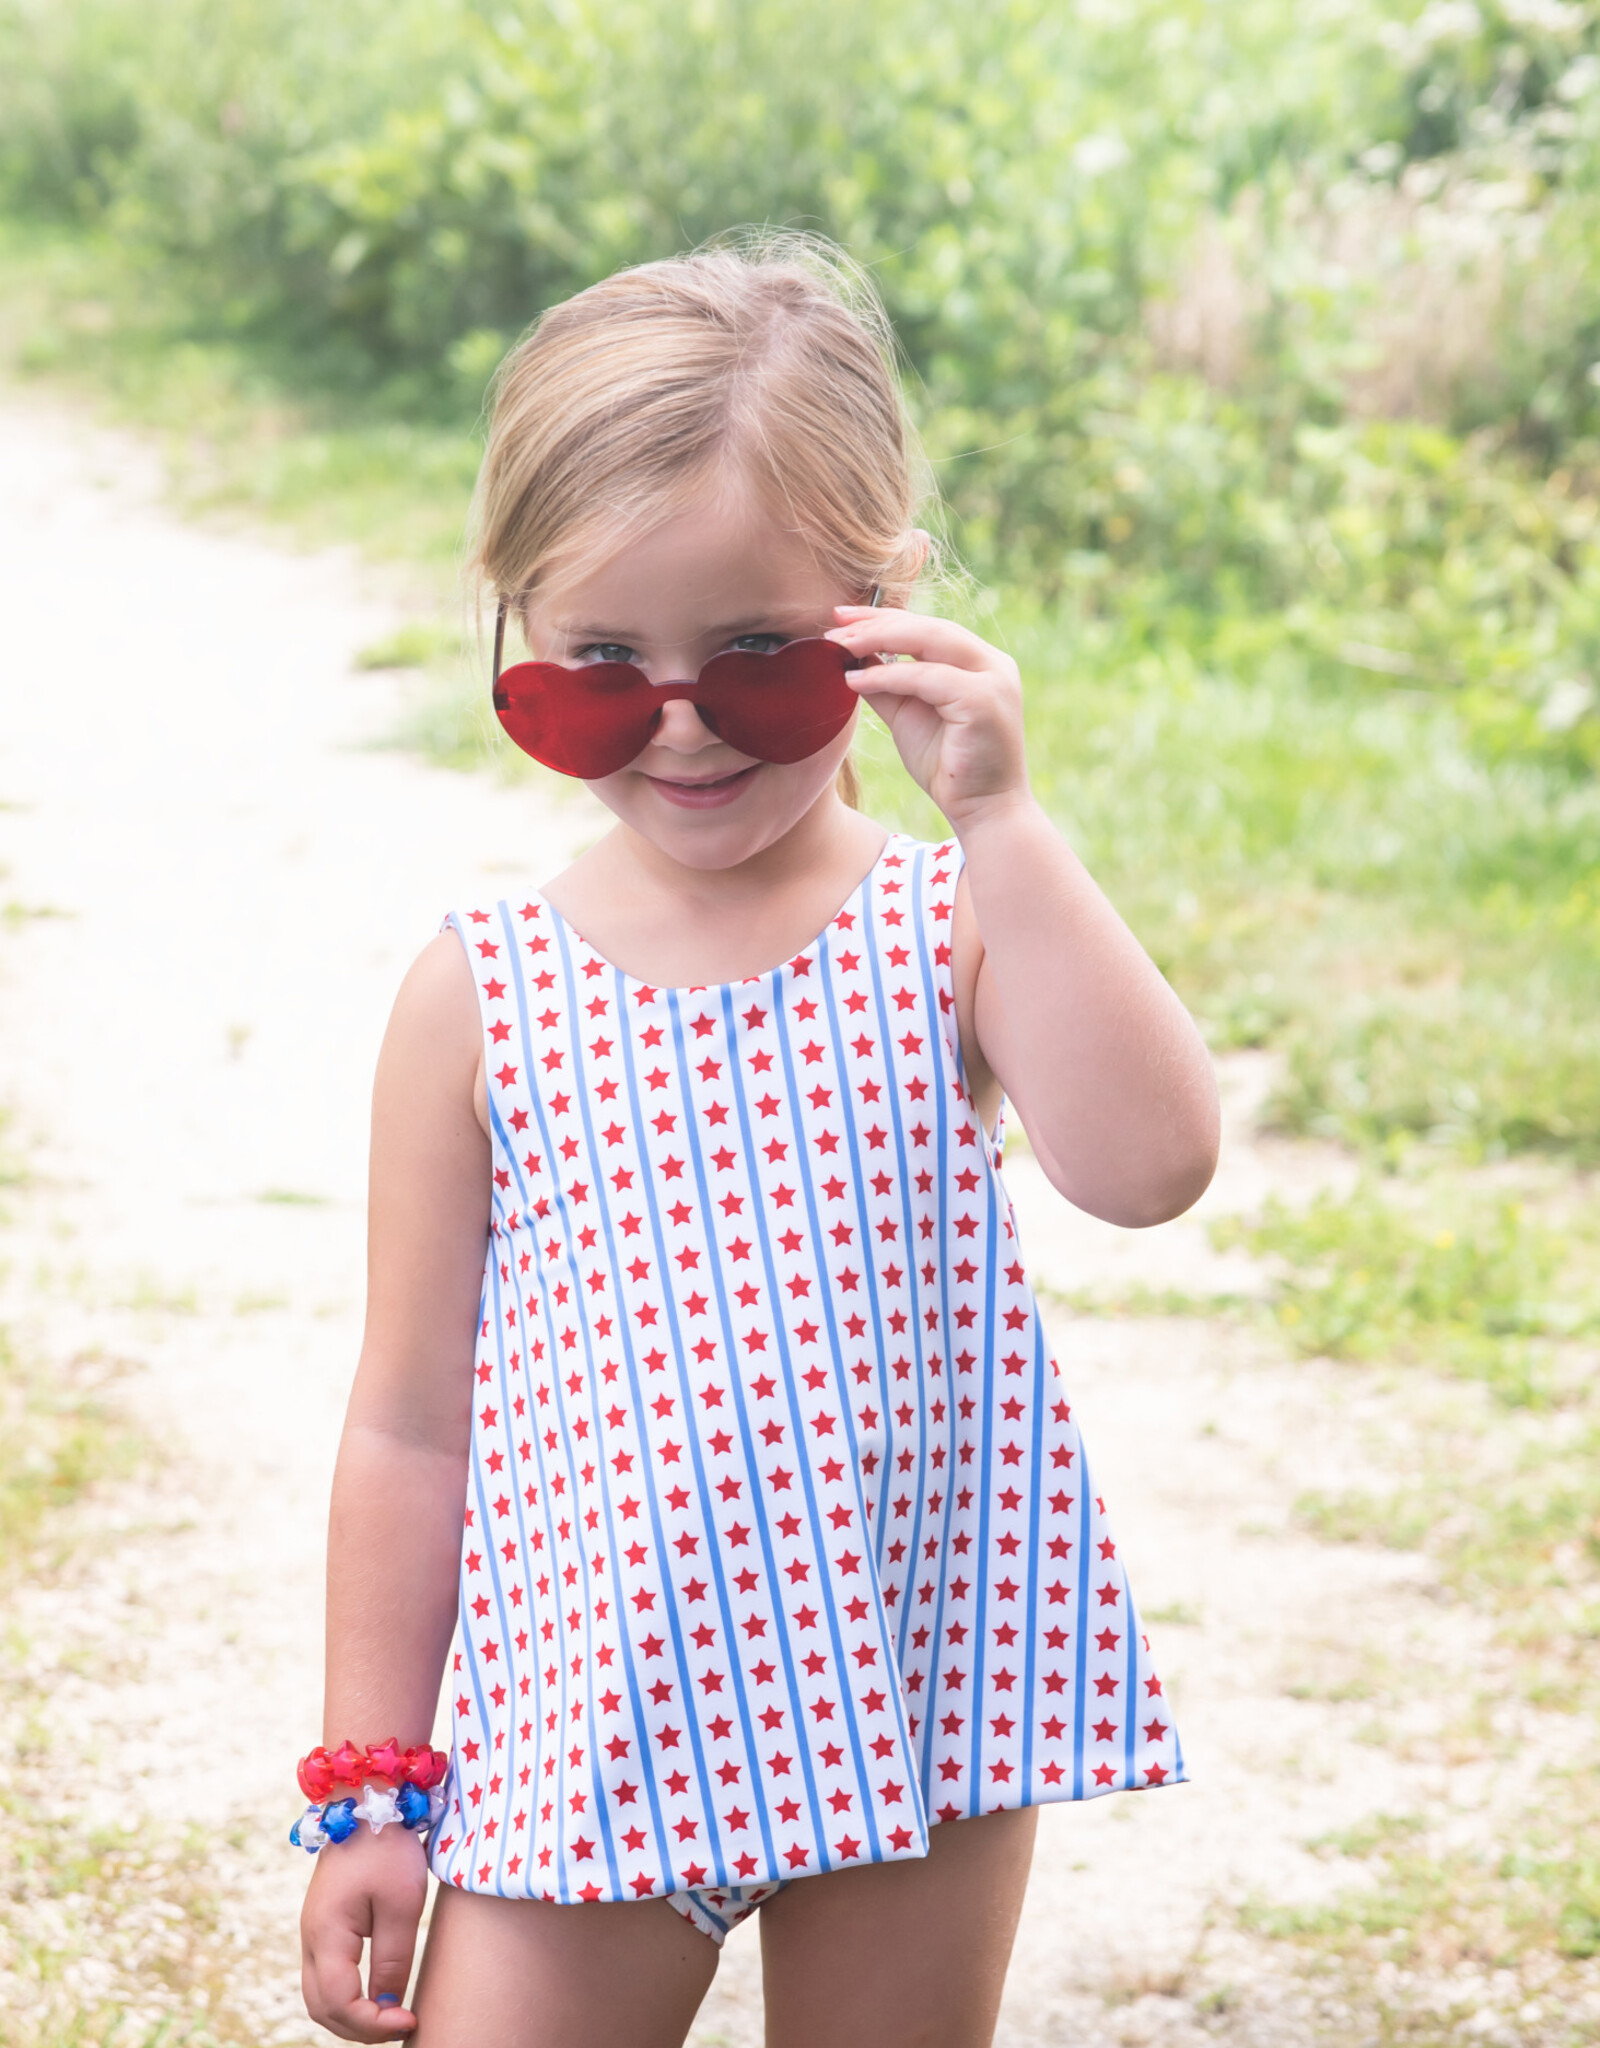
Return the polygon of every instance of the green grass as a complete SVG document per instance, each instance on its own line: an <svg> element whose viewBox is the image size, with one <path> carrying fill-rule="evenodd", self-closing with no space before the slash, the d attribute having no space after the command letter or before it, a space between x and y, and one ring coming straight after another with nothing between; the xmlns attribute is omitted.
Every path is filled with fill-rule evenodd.
<svg viewBox="0 0 1600 2048"><path fill-rule="evenodd" d="M1277 1267L1268 1305L1286 1342L1301 1355L1431 1365L1487 1382L1503 1400L1515 1404L1554 1397L1575 1343L1600 1331L1600 1278L1594 1271L1592 1239L1576 1241L1511 1195L1487 1192L1458 1177L1435 1174L1418 1185L1365 1182L1347 1197L1325 1192L1299 1208L1275 1198L1253 1219L1222 1219L1211 1227L1218 1249L1241 1248Z"/></svg>
<svg viewBox="0 0 1600 2048"><path fill-rule="evenodd" d="M1399 1742L1417 1762L1437 1762L1459 1738L1478 1763L1503 1773L1510 1803L1480 1815L1457 1803L1396 1819L1379 1814L1314 1848L1364 1865L1365 1875L1313 1909L1257 1905L1246 1918L1264 1936L1291 1942L1339 1985L1370 2040L1446 2044L1470 2036L1457 2030L1484 2020L1482 1972L1497 1974L1507 2027L1526 1998L1548 1994L1558 2015L1583 1982L1562 1974L1600 1955L1600 1378L1591 1341L1593 1265L1574 1260L1574 1240L1490 1195L1460 1200L1449 1228L1364 1189L1350 1205L1324 1201L1298 1219L1270 1211L1263 1230L1240 1235L1286 1261L1277 1308L1303 1311L1279 1326L1297 1347L1406 1361L1387 1398L1397 1429L1390 1445L1374 1437L1372 1485L1303 1494L1295 1506L1298 1525L1325 1541L1380 1544L1425 1558L1436 1598L1474 1610L1489 1622L1490 1651L1449 1673L1394 1664L1383 1687L1392 1707L1423 1688L1454 1702L1459 1725L1420 1737L1403 1718L1377 1739ZM1600 2039L1574 2006L1570 2029L1507 2031L1502 2038L1564 2044ZM1528 1782L1523 1747L1531 1739L1545 1763ZM1530 1369L1528 1346L1550 1345L1542 1368ZM1456 2003L1453 1984L1477 1984Z"/></svg>
<svg viewBox="0 0 1600 2048"><path fill-rule="evenodd" d="M57 1582L64 1601L103 1540L83 1513L112 1486L125 1493L152 1457L150 1446L115 1406L105 1373L90 1359L67 1364L23 1358L0 1330L0 1840L0 2043L5 2048L247 2048L261 2038L253 2017L239 2007L232 1980L243 1935L229 1920L224 1904L240 1873L223 1869L219 1848L236 1861L240 1843L157 1819L135 1823L121 1819L114 1790L101 1802L82 1803L87 1775L52 1713L49 1672L37 1670L7 1595L24 1582Z"/></svg>
<svg viewBox="0 0 1600 2048"><path fill-rule="evenodd" d="M45 1358L23 1350L0 1325L0 1996L0 2048L246 2048L261 2038L250 2017L237 2009L227 1978L239 1937L226 1923L227 1878L208 1835L156 1821L132 1825L115 1813L115 1793L101 1809L81 1804L88 1773L74 1749L81 1731L63 1729L53 1709L50 1675L24 1635L13 1600L19 1587L44 1583L64 1602L105 1546L91 1510L110 1495L127 1501L152 1468L155 1450L115 1400L116 1365L96 1356ZM9 1152L0 1151L0 1179L26 1199L27 1175Z"/></svg>
<svg viewBox="0 0 1600 2048"><path fill-rule="evenodd" d="M240 1936L228 1925L227 1887L210 1830L100 1824L37 1797L38 1773L62 1762L46 1747L15 1759L28 1774L13 1792L0 1793L0 1822L7 1828L7 1855L0 1867L0 2042L7 2048L250 2048L262 2037L249 2016L232 2007L225 1978Z"/></svg>
<svg viewBox="0 0 1600 2048"><path fill-rule="evenodd" d="M231 340L224 330L194 335L175 288L105 239L40 229L0 217L0 363L10 374L87 401L111 420L135 425L158 441L176 501L195 514L263 517L303 544L355 543L374 557L405 561L423 598L447 603L481 445L470 428L417 421L360 392L307 389L294 364Z"/></svg>
<svg viewBox="0 0 1600 2048"><path fill-rule="evenodd" d="M421 669L459 652L459 636L452 636L436 623L412 622L360 650L354 660L359 670Z"/></svg>
<svg viewBox="0 0 1600 2048"><path fill-rule="evenodd" d="M1576 1772L1551 1778L1541 1808L1525 1818L1516 1848L1446 1848L1439 1827L1422 1816L1374 1816L1357 1827L1313 1844L1319 1853L1369 1865L1367 1881L1354 1883L1331 1902L1308 1908L1256 1904L1246 1910L1246 1923L1272 1938L1297 1940L1331 1955L1452 1970L1466 1964L1510 1971L1542 1954L1580 1963L1600 1953L1600 1858L1594 1847L1600 1812L1592 1778ZM1592 2041L1592 2032L1571 2038Z"/></svg>
<svg viewBox="0 0 1600 2048"><path fill-rule="evenodd" d="M1585 1162L1600 1157L1600 1042L1590 1024L1600 1000L1600 784L1555 762L1487 755L1450 697L1400 694L1351 676L1337 689L1284 631L1256 657L1184 645L1182 620L1125 618L1116 624L1003 605L992 629L1017 655L1028 683L1030 765L1039 792L1220 1048L1267 1045L1284 1053L1286 1072L1271 1113L1284 1131L1331 1137L1393 1164L1423 1145L1473 1160L1543 1150ZM893 801L893 777L872 782Z"/></svg>
<svg viewBox="0 0 1600 2048"><path fill-rule="evenodd" d="M43 1568L51 1558L58 1562L71 1545L63 1518L101 1483L128 1475L143 1453L138 1439L107 1397L105 1376L93 1360L47 1366L19 1356L10 1334L0 1328L0 1583Z"/></svg>
<svg viewBox="0 0 1600 2048"><path fill-rule="evenodd" d="M1595 1387L1597 1280L1583 1169L1600 1162L1600 721L1594 709L1599 455L1582 446L1553 473L1504 422L1481 434L1342 416L1268 363L1261 411L1133 358L1066 394L1058 448L1042 412L1017 444L1050 485L1070 543L1048 604L1020 589L968 591L970 621L1016 653L1026 680L1035 787L1221 1049L1264 1047L1280 1056L1274 1125L1349 1147L1370 1169L1354 1192L1220 1226L1217 1240L1269 1262L1268 1324L1290 1353L1379 1366L1405 1449L1362 1488L1302 1495L1298 1523L1325 1541L1379 1543L1424 1557L1440 1596L1489 1616L1499 1665L1480 1679L1489 1707L1564 1716L1571 1769L1547 1771L1499 1839L1464 1846L1433 1814L1373 1821L1320 1846L1364 1878L1314 1912L1260 1909L1253 1924L1341 1972L1353 2017L1330 2037L1456 2048L1485 1995L1449 1996L1451 1972L1527 1971L1580 1965L1600 1951L1594 1722L1600 1699L1600 1428ZM542 777L500 734L484 701L484 652L462 628L453 578L478 446L467 404L324 375L213 306L197 318L175 270L137 264L107 238L0 229L0 356L44 390L72 392L158 435L180 504L210 516L263 518L308 545L344 540L412 567L413 622L359 656L359 665L413 672L395 743L448 767ZM132 1892L184 1900L208 1879L180 1844L146 1868L51 1821L30 1850L45 1896L81 1896L89 1946ZM51 1510L91 1489L106 1447L69 1403L25 1423L45 1462L18 1469L16 1508L35 1541L69 1521ZM916 830L942 829L868 719L859 747L870 808ZM122 2044L109 2006L86 2019L45 1998L28 2048L70 2039ZM1260 1303L1145 1291L1114 1306L1137 1313L1263 1315ZM980 409L968 445L951 424L947 378L940 453L1000 438ZM1275 392L1303 423L1286 436L1263 422ZM1517 1157L1520 1194L1476 1167ZM954 284L938 292L939 320L968 318ZM105 1855L106 1889L68 1881Z"/></svg>
<svg viewBox="0 0 1600 2048"><path fill-rule="evenodd" d="M1532 1151L1600 1161L1600 821L1600 786L1571 734L1549 731L1516 693L1536 656L1502 647L1504 680L1434 685L1353 665L1346 570L1276 611L1185 607L1169 584L1138 570L1107 580L1099 568L1049 608L1017 591L971 591L971 621L1015 652L1027 680L1031 771L1040 794L1221 1049L1261 1045L1281 1051L1285 1073L1270 1113L1284 1131L1331 1137L1392 1165L1422 1149L1474 1160ZM454 579L478 445L474 431L396 412L395 392L320 392L258 342L196 334L174 282L135 267L104 242L12 226L0 230L0 344L20 371L80 392L158 433L182 503L215 514L264 516L305 541L343 540L414 565L418 616L359 661L416 672L395 742L449 766L538 777L500 732L484 699L485 648L464 628ZM1384 519L1466 523L1451 544L1469 567L1504 525L1578 561L1594 542L1595 504L1478 445L1385 429L1386 438L1341 444L1363 517L1380 521L1382 549L1399 545ZM865 730L860 748L869 807L914 829L942 829L877 730ZM1471 574L1454 583L1417 575L1406 634L1483 634ZM1441 499L1426 515L1406 509L1421 481ZM1357 646L1399 628L1364 624Z"/></svg>

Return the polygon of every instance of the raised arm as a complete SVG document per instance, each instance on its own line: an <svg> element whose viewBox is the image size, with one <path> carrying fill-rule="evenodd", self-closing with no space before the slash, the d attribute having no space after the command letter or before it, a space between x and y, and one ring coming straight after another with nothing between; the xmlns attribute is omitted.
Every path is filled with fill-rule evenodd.
<svg viewBox="0 0 1600 2048"><path fill-rule="evenodd" d="M960 626L907 612L841 608L834 636L857 652L909 657L857 672L851 680L890 727L906 767L947 817L967 856L965 884L958 898L954 952L974 1091L981 1105L997 1081L1014 1102L1041 1164L1056 1188L1087 1212L1127 1227L1147 1226L1183 1213L1208 1185L1217 1160L1218 1116L1215 1078L1198 1030L1168 984L1030 793L1024 756L1020 678L1012 660Z"/></svg>
<svg viewBox="0 0 1600 2048"><path fill-rule="evenodd" d="M489 1208L490 1150L474 1106L481 1043L471 974L456 935L445 932L424 951L402 985L380 1056L375 1084L370 1179L367 1318L334 1478L329 1537L324 1742L369 1745L397 1735L403 1747L429 1742L454 1621L470 1435L473 1354ZM345 1843L325 1847L317 1856L302 1922L304 1991L311 2016L347 2040L388 2041L412 2030L414 2016L396 2002L404 1997L426 1885L425 1855L419 1837L393 1825L376 1837L364 1825ZM366 1996L359 1977L363 1939L373 1943Z"/></svg>

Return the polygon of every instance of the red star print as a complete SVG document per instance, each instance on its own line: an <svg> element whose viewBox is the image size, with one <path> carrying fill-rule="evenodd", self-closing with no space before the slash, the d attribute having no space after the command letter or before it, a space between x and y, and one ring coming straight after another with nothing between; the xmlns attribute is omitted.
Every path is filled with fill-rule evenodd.
<svg viewBox="0 0 1600 2048"><path fill-rule="evenodd" d="M542 931L481 986L505 1126L522 1137L522 1166L497 1142L480 1389L467 1533L487 1513L494 1545L463 1557L470 1627L454 1667L474 1667L457 1707L466 1739L477 1697L499 1718L457 1747L461 1769L489 1750L487 1784L456 1781L483 1844L512 1833L506 1786L545 1777L541 1895L558 1896L561 1857L577 1896L642 1896L709 1879L702 1864L673 1860L645 1876L646 1828L633 1820L648 1772L664 1801L668 1856L691 1856L705 1828L787 1827L774 1868L749 1848L727 1866L745 1884L862 1855L859 1836L813 1842L788 1784L800 1781L802 1742L820 1771L846 1768L833 1631L852 1687L857 1740L884 1775L868 1788L823 1781L824 1811L849 1825L864 1790L880 1811L906 1803L905 1756L936 1693L942 1821L1028 1796L1069 1797L1072 1767L1045 1754L1028 1788L1006 1748L1030 1725L1043 1745L1070 1742L1077 1501L1061 1484L1077 1456L1069 1405L1035 1355L1033 1304L1007 1209L993 1201L991 1153L957 1073L947 924L960 871L949 846L918 857L914 881L897 843L865 886L869 917L837 916L829 934L861 931L836 954L827 940L772 977L749 977L721 1047L721 992L635 989L619 1016L608 968L582 949L558 958ZM594 1712L600 1756L642 1771L605 1789L618 1849L640 1872L591 1875L599 1842L580 1831L598 1794L577 1763L559 1799L553 1773ZM776 1748L759 1766L771 1797L765 1818L750 1805L730 1661L760 1649L742 1676L755 1725ZM981 1636L996 1647L976 1707L987 1753L968 1755L962 1655ZM1131 1685L1100 1664L1094 1738L1114 1746ZM679 1767L690 1710L724 1809L713 1813ZM806 1684L799 1726L776 1694L779 1647ZM617 1677L631 1662L654 1720L635 1725ZM1146 1665L1146 1745L1171 1733ZM1121 1574L1093 1587L1102 1622L1120 1619ZM509 1056L522 1015L535 1033L527 1082ZM901 1823L882 1832L883 1854L913 1854L917 1833ZM511 1699L526 1713L519 1754L503 1769ZM507 1644L470 1633L496 1612L512 1616ZM626 1532L614 1565L595 1548L606 1525ZM694 1658L683 1701L669 1635ZM1125 1782L1112 1761L1091 1765L1096 1792ZM1115 1659L1121 1628L1092 1632L1099 1659ZM560 1078L576 1047L588 1102ZM994 1360L995 1389L976 1400L980 1356ZM907 1712L890 1716L890 1646ZM1140 1783L1168 1782L1168 1766L1140 1764ZM881 1037L872 989L897 1022ZM849 1060L849 1087L834 1085L833 1060ZM481 1883L476 1860L446 1881ZM1103 1525L1097 1563L1118 1557ZM914 967L933 962L929 1000Z"/></svg>

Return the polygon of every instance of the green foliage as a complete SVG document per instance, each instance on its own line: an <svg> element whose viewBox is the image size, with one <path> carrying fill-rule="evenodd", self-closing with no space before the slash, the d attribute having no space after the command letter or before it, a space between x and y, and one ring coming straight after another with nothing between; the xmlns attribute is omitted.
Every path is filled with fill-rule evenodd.
<svg viewBox="0 0 1600 2048"><path fill-rule="evenodd" d="M387 380L395 402L471 415L496 356L541 307L623 264L666 254L741 221L804 222L834 235L875 271L903 339L929 437L970 551L989 573L1059 589L1083 555L1164 580L1207 612L1283 601L1340 520L1327 517L1364 463L1303 437L1342 418L1347 379L1372 347L1363 325L1389 280L1326 254L1304 213L1381 209L1410 164L1450 161L1471 210L1480 191L1522 221L1555 184L1567 256L1561 319L1515 320L1526 262L1503 281L1507 353L1458 395L1476 416L1538 418L1545 447L1592 431L1600 262L1583 254L1594 201L1593 24L1582 9L1536 26L1489 8L1471 24L1387 3L1213 7L1202 0L1133 0L1117 9L1016 0L983 11L935 0L884 10L758 0L568 0L484 8L453 0L204 0L68 0L50 9L4 0L0 34L0 189L14 209L107 225L126 247L179 267L202 322L291 344L304 373L356 386ZM1237 312L1237 363L1224 401L1161 345L1151 310L1184 294L1198 236L1224 221L1254 279ZM1441 284L1456 258L1423 223L1416 235ZM1492 260L1519 248L1509 228L1493 239ZM1358 503L1351 557L1368 545Z"/></svg>
<svg viewBox="0 0 1600 2048"><path fill-rule="evenodd" d="M1369 1881L1351 1886L1326 1905L1308 1908L1256 1905L1246 1911L1245 1922L1274 1937L1297 1939L1329 1953L1395 1963L1472 1961L1504 1970L1539 1949L1580 1960L1600 1952L1600 1864L1586 1838L1598 1817L1592 1791L1584 1786L1549 1785L1549 1806L1524 1819L1530 1843L1506 1854L1414 1843L1418 1822L1377 1817L1368 1829L1353 1831L1346 1854L1373 1864ZM1456 2019L1462 2024L1482 2008L1464 2000ZM1452 2029L1448 2035L1427 2033L1428 2041L1466 2038Z"/></svg>
<svg viewBox="0 0 1600 2048"><path fill-rule="evenodd" d="M355 666L362 670L407 669L423 668L449 650L449 639L433 621L413 621L380 640L361 649L355 657Z"/></svg>
<svg viewBox="0 0 1600 2048"><path fill-rule="evenodd" d="M1084 610L1009 601L976 622L1015 653L1027 681L1030 761L1035 787L1220 1047L1277 1044L1289 1055L1275 1113L1280 1123L1400 1158L1419 1140L1481 1157L1534 1147L1600 1157L1600 1046L1591 1024L1600 996L1600 786L1569 762L1508 752L1487 759L1448 702L1352 681L1339 688L1270 622L1232 621L1234 643L1198 656L1179 636L1183 624L1156 601L1113 621ZM866 756L871 804L915 818L904 779L877 745Z"/></svg>
<svg viewBox="0 0 1600 2048"><path fill-rule="evenodd" d="M1536 1389L1538 1345L1600 1328L1600 1304L1582 1299L1568 1281L1573 1248L1561 1234L1530 1216L1519 1201L1430 1185L1406 1204L1368 1183L1347 1198L1323 1192L1307 1206L1295 1209L1274 1197L1254 1221L1226 1218L1211 1227L1219 1248L1239 1246L1280 1263L1271 1296L1278 1323L1293 1348L1305 1355L1422 1362L1487 1380L1509 1400L1527 1400Z"/></svg>
<svg viewBox="0 0 1600 2048"><path fill-rule="evenodd" d="M19 1357L8 1332L0 1329L0 1572L16 1573L25 1562L41 1563L41 1546L59 1542L59 1511L76 1505L95 1484L129 1469L136 1454L135 1441L94 1389L92 1363L72 1371L44 1371Z"/></svg>
<svg viewBox="0 0 1600 2048"><path fill-rule="evenodd" d="M483 383L503 347L543 305L611 270L749 220L823 228L872 269L904 341L908 382L963 551L999 597L981 618L1024 662L1038 786L1220 1046L1275 1045L1287 1055L1277 1120L1400 1161L1419 1142L1486 1157L1539 1148L1600 1160L1600 805L1600 22L1587 6L1418 7L1413 0L1006 2L986 11L923 0L889 11L771 0L510 0L492 9L455 0L0 1L0 202L16 220L72 222L88 258L60 259L20 342L34 367L87 369L168 430L192 502L225 497L445 567L461 533ZM506 758L443 629L405 737L452 763ZM869 747L870 793L908 819L927 815Z"/></svg>

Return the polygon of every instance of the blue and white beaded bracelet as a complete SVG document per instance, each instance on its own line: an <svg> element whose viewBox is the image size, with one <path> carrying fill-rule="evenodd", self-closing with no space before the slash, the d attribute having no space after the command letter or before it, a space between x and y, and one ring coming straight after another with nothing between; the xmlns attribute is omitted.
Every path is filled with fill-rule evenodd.
<svg viewBox="0 0 1600 2048"><path fill-rule="evenodd" d="M348 1839L360 1821L366 1821L376 1835L392 1823L411 1831L426 1831L436 1823L444 1809L444 1794L437 1788L425 1791L411 1782L393 1788L367 1783L361 1801L349 1797L309 1806L288 1832L291 1843L314 1856L326 1842L340 1843Z"/></svg>

